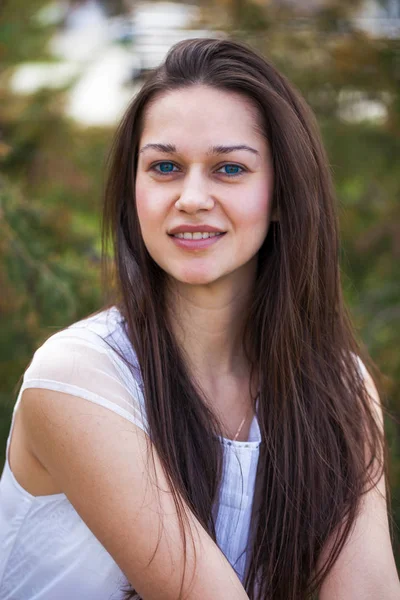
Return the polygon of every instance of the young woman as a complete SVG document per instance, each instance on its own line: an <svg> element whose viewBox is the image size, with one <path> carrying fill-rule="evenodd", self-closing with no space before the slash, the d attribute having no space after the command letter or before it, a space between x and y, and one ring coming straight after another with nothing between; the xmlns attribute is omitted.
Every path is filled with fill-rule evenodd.
<svg viewBox="0 0 400 600"><path fill-rule="evenodd" d="M50 337L36 353L26 373L16 406L0 490L0 597L4 600L103 600L140 597L146 600L242 600L309 600L399 600L400 588L391 547L385 491L385 445L378 392L365 365L370 363L357 344L343 303L339 277L337 217L327 162L311 112L287 80L268 62L240 43L202 39L178 43L136 96L117 132L104 209L105 237L113 236L118 292L110 306Z"/></svg>

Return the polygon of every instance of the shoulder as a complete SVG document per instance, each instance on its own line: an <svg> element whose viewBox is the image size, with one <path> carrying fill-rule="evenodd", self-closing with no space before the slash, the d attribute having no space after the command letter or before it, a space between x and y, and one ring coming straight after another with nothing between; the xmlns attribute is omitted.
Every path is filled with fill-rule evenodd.
<svg viewBox="0 0 400 600"><path fill-rule="evenodd" d="M56 332L49 336L38 349L40 352L43 348L47 349L55 344L76 340L77 343L85 344L100 349L111 349L113 345L109 343L123 328L124 319L115 307L111 307L97 312L71 324L64 329Z"/></svg>
<svg viewBox="0 0 400 600"><path fill-rule="evenodd" d="M89 316L72 324L66 328L51 335L37 349L25 373L25 379L30 378L33 372L41 371L48 374L48 369L64 370L69 367L77 367L98 361L112 363L124 378L127 372L127 367L131 367L129 371L134 373L140 381L140 371L136 353L129 340L124 327L124 320L119 312L114 306Z"/></svg>
<svg viewBox="0 0 400 600"><path fill-rule="evenodd" d="M379 425L380 429L383 429L383 420L384 422L382 402L374 380L360 356L356 355L352 353L352 356L356 363L358 373L368 396L369 406L377 424Z"/></svg>
<svg viewBox="0 0 400 600"><path fill-rule="evenodd" d="M59 392L83 399L106 408L147 429L147 423L141 375L136 355L125 332L120 314L116 309L108 309L77 322L49 337L36 351L24 375L20 394L21 398L27 388L31 388Z"/></svg>

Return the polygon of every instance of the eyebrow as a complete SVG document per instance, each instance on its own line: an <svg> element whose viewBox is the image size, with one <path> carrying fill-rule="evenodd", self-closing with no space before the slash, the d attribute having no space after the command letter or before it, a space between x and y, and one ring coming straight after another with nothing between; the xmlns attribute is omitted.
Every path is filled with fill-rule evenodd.
<svg viewBox="0 0 400 600"><path fill-rule="evenodd" d="M222 145L212 146L207 152L208 155L228 154L234 151L241 150L249 151L254 154L259 156L260 154L256 149L249 146L245 144L240 144L238 145ZM148 149L154 149L160 152L168 154L176 154L177 152L176 146L172 144L152 143L148 143L140 150L140 154L141 153Z"/></svg>

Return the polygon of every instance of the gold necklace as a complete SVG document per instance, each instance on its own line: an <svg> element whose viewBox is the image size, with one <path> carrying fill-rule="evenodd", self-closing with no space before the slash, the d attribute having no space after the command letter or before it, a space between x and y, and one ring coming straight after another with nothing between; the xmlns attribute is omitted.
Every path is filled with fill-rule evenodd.
<svg viewBox="0 0 400 600"><path fill-rule="evenodd" d="M241 430L247 418L249 411L251 409L251 405L249 410L249 407L248 410L246 412L245 416L242 421L236 433L234 439L233 437L233 441L236 441L237 438L240 433Z"/></svg>

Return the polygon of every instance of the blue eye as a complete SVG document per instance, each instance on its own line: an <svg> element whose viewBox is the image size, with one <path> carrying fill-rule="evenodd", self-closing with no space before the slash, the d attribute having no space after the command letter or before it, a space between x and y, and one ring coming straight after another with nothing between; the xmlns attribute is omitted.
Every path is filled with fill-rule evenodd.
<svg viewBox="0 0 400 600"><path fill-rule="evenodd" d="M166 161L158 163L152 166L152 168L156 170L157 173L162 174L168 174L172 173L175 166L172 162ZM158 167L160 168L158 170L157 166Z"/></svg>
<svg viewBox="0 0 400 600"><path fill-rule="evenodd" d="M159 174L163 175L167 175L172 173L177 172L178 169L175 164L169 161L163 161L153 165L151 168L153 170ZM244 168L238 165L234 164L227 164L220 167L217 172L221 173L221 169L225 169L225 172L222 172L222 174L232 177L238 176L242 174L245 170Z"/></svg>
<svg viewBox="0 0 400 600"><path fill-rule="evenodd" d="M221 169L226 169L225 173L222 173L230 176L234 176L241 175L244 170L243 168L238 165L232 164L226 164L221 167Z"/></svg>

